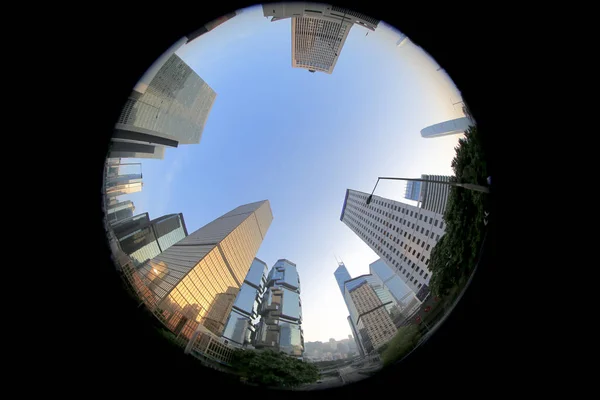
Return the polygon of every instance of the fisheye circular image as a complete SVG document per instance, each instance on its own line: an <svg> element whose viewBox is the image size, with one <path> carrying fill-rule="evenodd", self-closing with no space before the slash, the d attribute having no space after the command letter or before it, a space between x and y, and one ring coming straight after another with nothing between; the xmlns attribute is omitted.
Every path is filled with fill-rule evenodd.
<svg viewBox="0 0 600 400"><path fill-rule="evenodd" d="M115 267L133 301L147 314L150 328L200 366L227 373L242 384L268 389L308 391L339 387L361 381L401 362L435 334L461 298L477 268L490 224L491 181L480 131L459 89L441 66L398 27L344 7L322 3L290 2L261 4L228 13L173 43L143 74L126 99L113 131L104 168L103 200L104 224Z"/></svg>

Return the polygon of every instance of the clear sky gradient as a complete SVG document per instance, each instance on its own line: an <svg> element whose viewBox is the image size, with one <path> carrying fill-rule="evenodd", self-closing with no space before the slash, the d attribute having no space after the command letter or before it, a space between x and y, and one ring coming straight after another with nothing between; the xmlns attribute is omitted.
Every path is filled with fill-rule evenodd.
<svg viewBox="0 0 600 400"><path fill-rule="evenodd" d="M135 202L136 213L149 212L151 218L182 212L190 233L239 205L265 199L270 200L274 219L257 255L271 267L279 258L287 258L297 264L302 286L303 322L305 341L344 339L351 332L346 319L348 312L333 275L337 265L334 255L342 259L353 277L368 272L368 264L379 258L339 219L346 188L370 192L378 176L418 177L422 174L453 174L450 165L459 136L425 139L420 136L420 130L428 125L463 116L460 105L452 105L461 100L460 93L450 79L428 54L412 42L396 48L399 32L382 22L374 33L356 25L351 30L332 75L291 67L291 23L289 19L273 22L263 16L261 6L248 9L178 50L177 54L216 91L217 97L198 145L182 145L175 149L167 148L164 160L142 160L144 181L142 192L121 197ZM405 182L381 181L375 194L412 204L403 198Z"/></svg>

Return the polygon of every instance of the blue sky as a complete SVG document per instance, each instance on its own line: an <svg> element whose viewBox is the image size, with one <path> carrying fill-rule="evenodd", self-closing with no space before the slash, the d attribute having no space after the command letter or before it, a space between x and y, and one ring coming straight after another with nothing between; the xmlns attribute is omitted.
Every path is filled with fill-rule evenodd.
<svg viewBox="0 0 600 400"><path fill-rule="evenodd" d="M349 34L332 75L291 67L291 24L289 19L273 22L263 16L259 6L249 9L178 50L177 54L215 90L217 97L205 127L200 144L167 148L164 160L141 159L144 179L143 191L122 197L134 201L136 213L149 212L151 218L182 212L190 233L239 205L265 199L270 200L274 219L257 255L271 267L280 257L296 262L302 284L303 324L305 341L341 339L351 333L346 318L348 313L333 275L337 265L334 255L343 260L352 276L368 273L368 264L379 258L339 219L346 188L370 192L378 176L418 177L422 174L452 174L450 164L459 135L425 140L419 134L423 127L460 116L460 92L430 56L412 42L396 48L399 32L382 22L374 33L355 24ZM405 183L396 181L382 181L377 188L378 195L413 204L403 198Z"/></svg>

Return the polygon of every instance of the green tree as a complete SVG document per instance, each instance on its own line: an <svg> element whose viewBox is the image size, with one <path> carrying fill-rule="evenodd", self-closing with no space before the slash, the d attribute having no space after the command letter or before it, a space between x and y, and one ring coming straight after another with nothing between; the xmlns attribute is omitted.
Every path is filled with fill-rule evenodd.
<svg viewBox="0 0 600 400"><path fill-rule="evenodd" d="M417 325L407 325L409 326L400 327L395 335L385 346L379 350L382 361L384 366L389 365L399 360L409 353L416 345L421 336Z"/></svg>
<svg viewBox="0 0 600 400"><path fill-rule="evenodd" d="M484 210L489 194L483 193L462 188L451 187L444 216L446 226L445 233L432 251L429 264L429 268L432 272L430 287L433 293L437 295L447 294L450 289L466 279L475 266L484 231ZM461 138L455 149L456 153L451 165L455 174L451 180L455 182L487 185L488 172L483 143L476 127L472 126L465 133L465 138Z"/></svg>
<svg viewBox="0 0 600 400"><path fill-rule="evenodd" d="M319 377L319 372L316 366L289 356L283 353L279 353L271 350L260 351L246 350L236 350L233 355L231 365L247 382L262 386L273 387L293 387L302 384L315 382Z"/></svg>

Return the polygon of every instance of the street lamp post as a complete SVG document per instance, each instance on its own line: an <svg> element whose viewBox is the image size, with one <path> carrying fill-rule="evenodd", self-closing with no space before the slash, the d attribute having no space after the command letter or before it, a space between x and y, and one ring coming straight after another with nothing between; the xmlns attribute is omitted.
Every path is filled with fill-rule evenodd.
<svg viewBox="0 0 600 400"><path fill-rule="evenodd" d="M366 202L367 206L372 201L372 197L375 190L380 179L381 180L398 180L411 181L426 182L443 184L451 186L460 187L467 189L481 192L486 193L490 193L489 187L473 184L465 183L449 182L436 180L409 178L385 177L378 177L377 181L374 188L372 192L367 199Z"/></svg>

